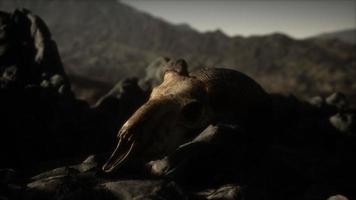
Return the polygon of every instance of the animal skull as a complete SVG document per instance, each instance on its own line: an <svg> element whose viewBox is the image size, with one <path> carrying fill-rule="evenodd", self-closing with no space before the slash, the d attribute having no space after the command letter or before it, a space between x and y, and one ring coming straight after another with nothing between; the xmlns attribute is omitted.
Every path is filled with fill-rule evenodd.
<svg viewBox="0 0 356 200"><path fill-rule="evenodd" d="M118 134L119 143L111 156L103 168L106 173L118 168L126 162L134 160L140 164L144 164L152 160L156 160L172 153L182 144L193 138L201 130L217 120L223 120L224 116L235 116L236 106L232 108L232 104L239 103L237 110L244 112L245 110L252 111L250 104L256 104L255 99L266 94L260 86L251 79L240 73L232 70L222 69L203 70L189 75L187 74L185 61L179 60L172 64L175 65L175 70L171 68L165 72L163 82L152 90L151 94L147 102L138 109L123 125ZM245 94L239 87L245 89L252 89L252 93L247 93L246 97L240 95L241 91ZM237 84L227 83L236 79L242 79ZM242 97L243 101L237 100ZM242 117L237 115L236 119Z"/></svg>
<svg viewBox="0 0 356 200"><path fill-rule="evenodd" d="M164 155L170 154L181 144L182 144L192 137L192 131L204 128L209 124L209 108L206 102L206 94L204 85L201 81L189 76L173 70L165 71L163 82L152 90L151 94L147 102L138 109L124 124L118 134L119 143L117 147L107 163L104 165L103 170L108 172L118 167L131 157L142 158L144 162L159 158Z"/></svg>

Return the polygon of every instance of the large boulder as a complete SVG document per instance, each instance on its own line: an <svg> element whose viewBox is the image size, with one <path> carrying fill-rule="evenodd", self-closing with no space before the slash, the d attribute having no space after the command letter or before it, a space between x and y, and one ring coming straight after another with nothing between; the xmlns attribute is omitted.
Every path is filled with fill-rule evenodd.
<svg viewBox="0 0 356 200"><path fill-rule="evenodd" d="M91 141L97 141L101 126L94 126L95 116L86 103L75 99L70 88L70 84L60 59L57 48L45 23L38 17L27 10L23 9L10 13L0 12L0 108L1 112L0 117L1 126L0 153L1 160L0 167L22 168L30 171L37 166L33 163L81 154L105 146L105 144L94 145L94 148L87 148Z"/></svg>
<svg viewBox="0 0 356 200"><path fill-rule="evenodd" d="M0 83L1 89L14 88L14 87L18 89L34 86L51 87L55 89L58 93L63 94L70 95L70 85L63 68L56 44L52 39L49 29L42 20L27 10L23 9L21 10L16 10L12 13L0 12L0 40L2 41L0 45Z"/></svg>
<svg viewBox="0 0 356 200"><path fill-rule="evenodd" d="M92 153L102 153L110 150L113 145L113 139L122 122L144 101L145 94L139 86L136 79L130 79L119 82L108 94L103 97L94 108L89 107L88 103L76 99L71 90L69 81L62 64L56 45L44 21L27 10L21 9L10 13L0 12L0 121L1 125L0 142L0 155L1 159L0 168L14 168L29 173L44 166L53 166L60 164L54 160L61 159L69 160Z"/></svg>

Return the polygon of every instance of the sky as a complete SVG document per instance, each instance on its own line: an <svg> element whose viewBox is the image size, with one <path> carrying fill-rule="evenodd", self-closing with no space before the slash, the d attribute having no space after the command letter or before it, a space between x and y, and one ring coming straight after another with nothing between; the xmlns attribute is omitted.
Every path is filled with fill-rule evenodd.
<svg viewBox="0 0 356 200"><path fill-rule="evenodd" d="M304 38L326 32L352 28L356 28L356 0L263 0L190 0L121 0L121 2L128 4L140 10L175 24L187 23L195 29L202 32L209 31L220 29L229 36L240 35L246 36L267 34L277 32L285 33L296 38Z"/></svg>

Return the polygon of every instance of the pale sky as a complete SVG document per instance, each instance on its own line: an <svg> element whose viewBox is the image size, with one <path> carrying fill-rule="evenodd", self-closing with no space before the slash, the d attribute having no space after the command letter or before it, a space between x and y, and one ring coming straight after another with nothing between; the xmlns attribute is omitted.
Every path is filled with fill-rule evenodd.
<svg viewBox="0 0 356 200"><path fill-rule="evenodd" d="M325 32L352 28L356 28L356 0L283 0L216 0L150 0L121 0L121 2L128 4L140 10L175 24L185 23L202 32L220 29L227 34L231 36L236 35L241 35L245 36L266 34L276 32L281 32L286 33L295 38L303 38Z"/></svg>

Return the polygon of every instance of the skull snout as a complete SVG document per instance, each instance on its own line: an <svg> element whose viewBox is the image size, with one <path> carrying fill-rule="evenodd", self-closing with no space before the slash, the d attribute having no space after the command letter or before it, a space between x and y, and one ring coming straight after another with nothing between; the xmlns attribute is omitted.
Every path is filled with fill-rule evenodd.
<svg viewBox="0 0 356 200"><path fill-rule="evenodd" d="M119 141L118 144L108 160L104 165L102 168L104 172L110 172L124 163L129 157L131 153L133 153L136 143L132 136L133 135L125 137L129 134L125 134L126 132L119 130L122 132L120 133L126 136L124 137L119 137Z"/></svg>
<svg viewBox="0 0 356 200"><path fill-rule="evenodd" d="M167 113L169 113L176 109L174 105L170 105L168 102L158 101L149 101L138 109L126 122L122 127L118 133L118 137L119 141L117 146L112 154L108 160L101 169L106 172L110 172L118 168L129 160L137 158L133 157L144 157L145 151L149 148L155 148L150 145L153 141L156 136L156 129L160 129L160 127L165 125L161 122L167 119Z"/></svg>

